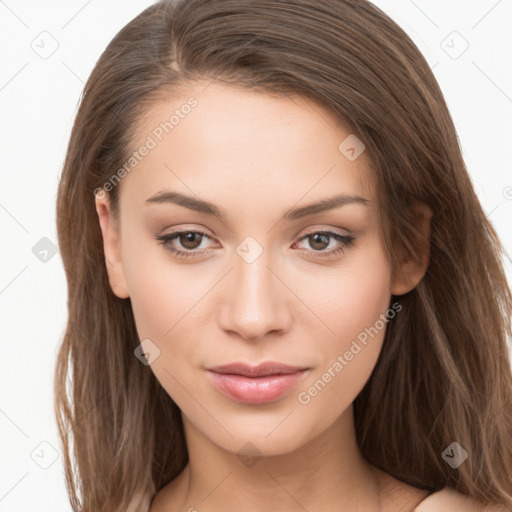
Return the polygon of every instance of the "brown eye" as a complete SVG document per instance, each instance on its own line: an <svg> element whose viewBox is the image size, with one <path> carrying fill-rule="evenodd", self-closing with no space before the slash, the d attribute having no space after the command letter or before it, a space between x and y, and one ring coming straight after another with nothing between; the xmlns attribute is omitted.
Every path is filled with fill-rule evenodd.
<svg viewBox="0 0 512 512"><path fill-rule="evenodd" d="M308 239L313 241L311 242L310 240L310 245L313 249L318 250L324 250L329 244L329 240L330 236L322 233L316 233L308 236Z"/></svg>
<svg viewBox="0 0 512 512"><path fill-rule="evenodd" d="M179 241L182 247L192 250L198 248L201 242L203 237L203 233L193 232L182 232L176 237Z"/></svg>
<svg viewBox="0 0 512 512"><path fill-rule="evenodd" d="M321 257L330 257L342 252L353 244L355 238L351 236L329 231L318 231L309 233L302 237L299 242L307 240L310 249L306 248L306 252ZM329 250L325 250L329 247L331 241L334 241L333 247Z"/></svg>
<svg viewBox="0 0 512 512"><path fill-rule="evenodd" d="M203 241L207 240L211 240L211 237L205 233L200 231L179 231L168 234L155 237L164 247L167 250L176 256L181 258L198 257L211 252L211 248L204 249L200 247Z"/></svg>

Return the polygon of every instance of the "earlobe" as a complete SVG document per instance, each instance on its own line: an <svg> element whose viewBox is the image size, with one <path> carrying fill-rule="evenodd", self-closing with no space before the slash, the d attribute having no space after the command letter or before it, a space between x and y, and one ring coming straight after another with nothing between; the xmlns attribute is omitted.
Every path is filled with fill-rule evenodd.
<svg viewBox="0 0 512 512"><path fill-rule="evenodd" d="M397 264L393 272L391 293L394 295L402 295L409 292L421 281L425 274L429 264L430 258L430 240L432 211L426 204L416 202L410 207L411 221L415 228L416 238L410 241L411 246L418 257L404 257Z"/></svg>
<svg viewBox="0 0 512 512"><path fill-rule="evenodd" d="M96 209L102 234L105 260L110 286L114 294L120 298L128 298L129 296L121 254L120 234L118 224L112 213L108 196L104 195L100 198L97 196L95 200Z"/></svg>

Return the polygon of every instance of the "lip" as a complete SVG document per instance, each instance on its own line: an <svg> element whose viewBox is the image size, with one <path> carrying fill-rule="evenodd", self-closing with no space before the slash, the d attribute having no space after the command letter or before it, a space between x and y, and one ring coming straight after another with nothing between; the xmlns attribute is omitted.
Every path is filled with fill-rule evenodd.
<svg viewBox="0 0 512 512"><path fill-rule="evenodd" d="M291 390L310 369L303 367L290 366L274 362L266 362L256 366L251 366L244 363L233 363L207 369L213 384L219 391L229 398L239 403L252 404L261 404L274 402Z"/></svg>
<svg viewBox="0 0 512 512"><path fill-rule="evenodd" d="M272 361L267 361L255 366L240 362L236 362L225 365L207 368L209 370L217 373L226 374L242 375L248 377L257 377L273 375L289 374L308 369L307 367L292 366Z"/></svg>

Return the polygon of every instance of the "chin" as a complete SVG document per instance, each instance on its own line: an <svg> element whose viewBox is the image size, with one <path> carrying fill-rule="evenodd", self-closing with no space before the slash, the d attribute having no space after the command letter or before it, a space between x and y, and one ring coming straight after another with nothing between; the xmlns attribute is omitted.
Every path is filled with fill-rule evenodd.
<svg viewBox="0 0 512 512"><path fill-rule="evenodd" d="M215 435L209 438L216 444L227 451L234 453L241 457L248 455L261 456L274 456L286 454L295 451L312 439L304 430L304 426L303 422L291 422L285 426L288 420L283 420L288 412L273 421L272 427L269 428L268 424L258 426L253 422L241 422L237 425L224 425L233 437L221 434L218 438L219 431L215 431ZM302 429L297 429L302 424ZM292 414L289 419L291 420Z"/></svg>

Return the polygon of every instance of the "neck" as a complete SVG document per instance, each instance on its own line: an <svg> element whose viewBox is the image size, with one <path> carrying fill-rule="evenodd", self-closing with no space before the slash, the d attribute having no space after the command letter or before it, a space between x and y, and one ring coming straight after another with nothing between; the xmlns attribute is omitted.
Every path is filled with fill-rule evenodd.
<svg viewBox="0 0 512 512"><path fill-rule="evenodd" d="M218 446L200 432L184 417L184 425L190 462L180 477L184 491L181 510L220 512L276 510L294 512L333 511L380 511L379 484L374 468L362 456L357 445L354 426L352 405L329 428L292 452L275 455L256 455L252 457L244 457Z"/></svg>

